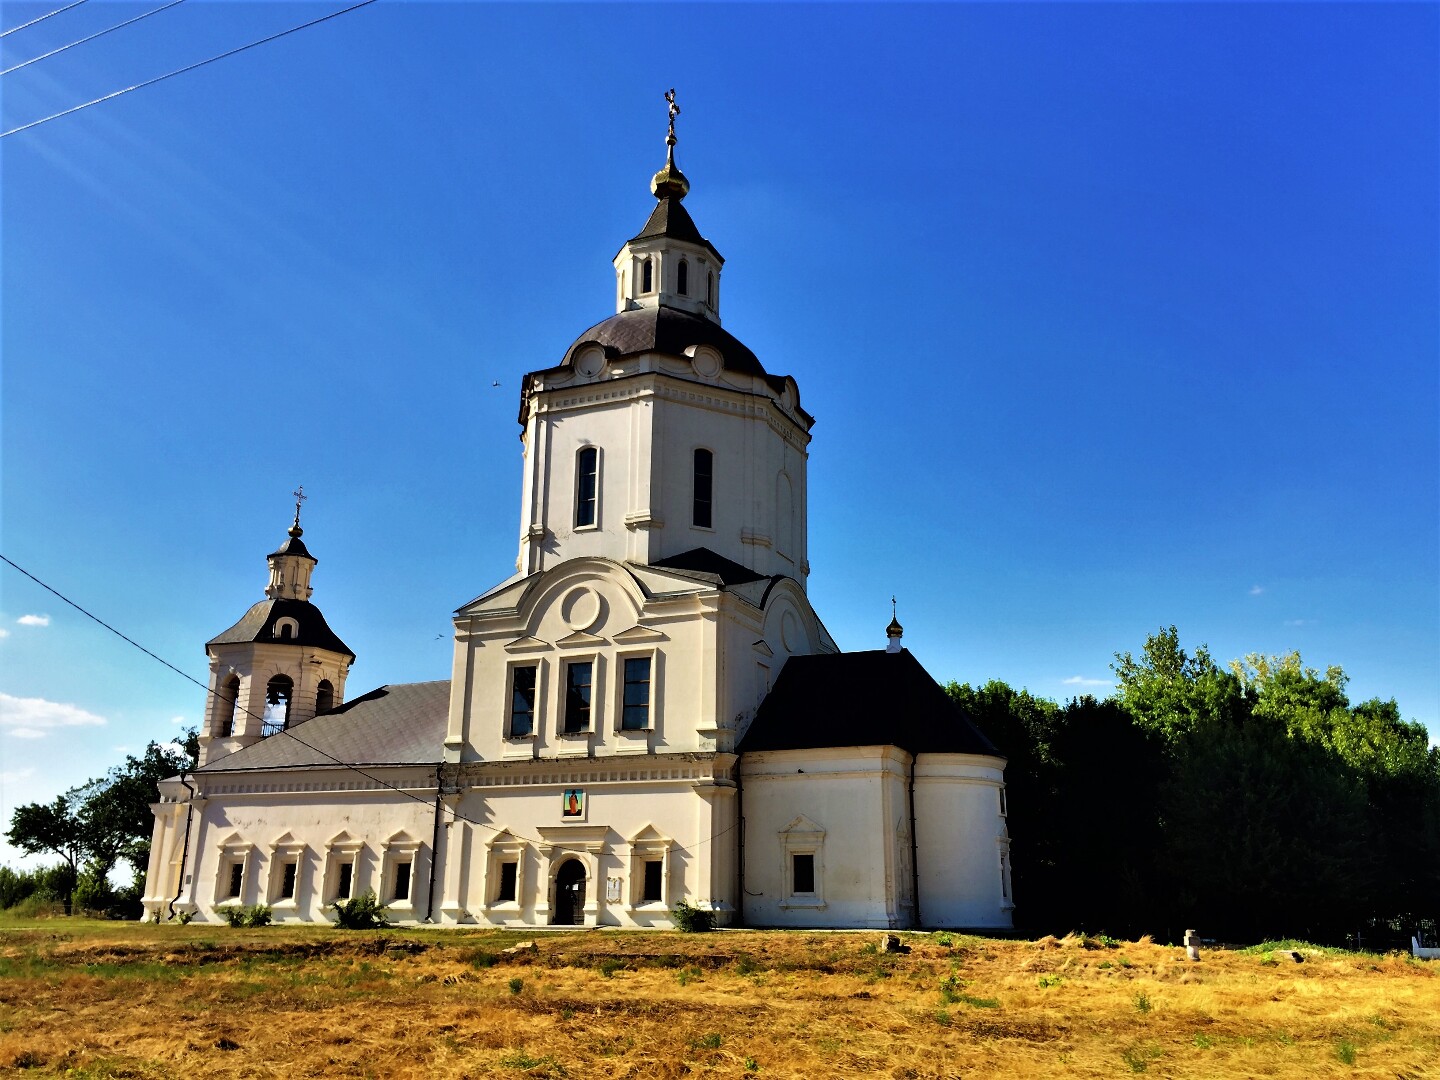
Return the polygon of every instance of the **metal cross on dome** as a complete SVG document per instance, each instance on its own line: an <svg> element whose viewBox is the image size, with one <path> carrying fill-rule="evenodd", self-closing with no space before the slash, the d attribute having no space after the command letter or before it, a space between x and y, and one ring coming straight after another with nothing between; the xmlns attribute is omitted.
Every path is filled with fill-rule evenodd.
<svg viewBox="0 0 1440 1080"><path fill-rule="evenodd" d="M296 498L295 511L295 527L299 526L302 503L309 498L303 493L303 483L291 494Z"/></svg>
<svg viewBox="0 0 1440 1080"><path fill-rule="evenodd" d="M669 125L667 137L667 142L673 145L676 141L675 130L675 118L679 115L681 110L676 102L674 88L670 88L664 95L668 105L668 111Z"/></svg>

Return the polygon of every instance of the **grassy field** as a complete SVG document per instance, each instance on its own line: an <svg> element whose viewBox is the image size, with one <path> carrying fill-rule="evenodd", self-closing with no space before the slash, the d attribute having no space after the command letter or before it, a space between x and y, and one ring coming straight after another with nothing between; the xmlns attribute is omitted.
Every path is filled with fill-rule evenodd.
<svg viewBox="0 0 1440 1080"><path fill-rule="evenodd" d="M1077 938L1003 941L948 934L905 934L906 954L878 953L878 933L721 932L705 935L587 931L530 935L498 932L162 927L58 919L0 923L0 1073L31 1077L328 1076L421 1077L1113 1077L1144 1073L1164 1077L1440 1077L1440 963L1312 949L1299 964L1277 950L1211 951L1189 964L1178 947ZM500 951L526 939L539 947L510 955Z"/></svg>

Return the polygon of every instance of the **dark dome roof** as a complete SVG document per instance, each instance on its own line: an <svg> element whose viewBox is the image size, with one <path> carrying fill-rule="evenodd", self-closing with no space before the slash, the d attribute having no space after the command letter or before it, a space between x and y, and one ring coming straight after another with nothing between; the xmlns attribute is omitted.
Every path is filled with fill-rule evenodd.
<svg viewBox="0 0 1440 1080"><path fill-rule="evenodd" d="M329 627L319 609L308 601L285 599L266 599L252 606L239 622L210 640L207 645L239 643L268 643L299 647L313 647L347 655L354 659L354 653ZM275 623L285 617L293 618L299 627L295 637L279 638L275 637Z"/></svg>
<svg viewBox="0 0 1440 1080"><path fill-rule="evenodd" d="M302 540L297 536L292 535L275 551L271 553L271 557L285 555L297 555L318 562L309 552Z"/></svg>
<svg viewBox="0 0 1440 1080"><path fill-rule="evenodd" d="M752 351L717 323L707 318L665 306L621 312L586 330L568 349L560 367L572 367L576 353L585 345L598 344L604 348L607 358L616 359L648 352L656 352L679 357L685 356L686 349L701 345L709 346L721 353L724 369L767 379L778 391L783 387L784 379L770 376Z"/></svg>

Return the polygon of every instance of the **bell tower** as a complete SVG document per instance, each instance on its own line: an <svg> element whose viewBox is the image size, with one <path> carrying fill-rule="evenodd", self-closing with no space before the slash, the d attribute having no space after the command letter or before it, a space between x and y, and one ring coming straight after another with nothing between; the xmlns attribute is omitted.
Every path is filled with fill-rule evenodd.
<svg viewBox="0 0 1440 1080"><path fill-rule="evenodd" d="M295 518L284 543L267 557L270 575L264 599L250 608L239 622L206 643L210 672L205 718L199 738L199 765L297 725L344 702L344 684L355 655L328 626L318 607L311 603L310 577L317 562L301 539L300 512L305 496L302 488L296 490Z"/></svg>

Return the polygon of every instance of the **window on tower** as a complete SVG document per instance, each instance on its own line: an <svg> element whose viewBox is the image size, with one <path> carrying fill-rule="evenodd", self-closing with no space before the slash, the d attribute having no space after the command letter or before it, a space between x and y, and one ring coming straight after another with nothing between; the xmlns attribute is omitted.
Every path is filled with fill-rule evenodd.
<svg viewBox="0 0 1440 1080"><path fill-rule="evenodd" d="M219 726L217 733L220 737L230 737L233 733L235 720L235 716L239 708L240 681L238 676L232 675L226 683L222 699L217 705L221 714Z"/></svg>
<svg viewBox="0 0 1440 1080"><path fill-rule="evenodd" d="M288 675L278 674L270 679L267 685L266 702L262 725L262 734L269 735L285 729L288 725L294 686L293 680Z"/></svg>
<svg viewBox="0 0 1440 1080"><path fill-rule="evenodd" d="M651 259L647 258L642 261L641 268L641 293L650 293L653 289L653 265Z"/></svg>
<svg viewBox="0 0 1440 1080"><path fill-rule="evenodd" d="M713 497L713 454L710 450L701 448L694 451L693 462L693 504L692 521L695 526L705 528L713 527L712 501Z"/></svg>
<svg viewBox="0 0 1440 1080"><path fill-rule="evenodd" d="M330 681L322 679L318 685L316 697L316 709L317 713L327 712L334 707L334 688Z"/></svg>
<svg viewBox="0 0 1440 1080"><path fill-rule="evenodd" d="M713 308L715 304L715 276L713 271L709 271L707 277L707 284L706 303Z"/></svg>
<svg viewBox="0 0 1440 1080"><path fill-rule="evenodd" d="M589 446L581 449L577 456L576 502L575 521L576 527L593 527L597 521L598 483L598 467L599 451L597 447Z"/></svg>
<svg viewBox="0 0 1440 1080"><path fill-rule="evenodd" d="M677 275L677 293L683 296L688 295L688 262L682 259L678 264Z"/></svg>

